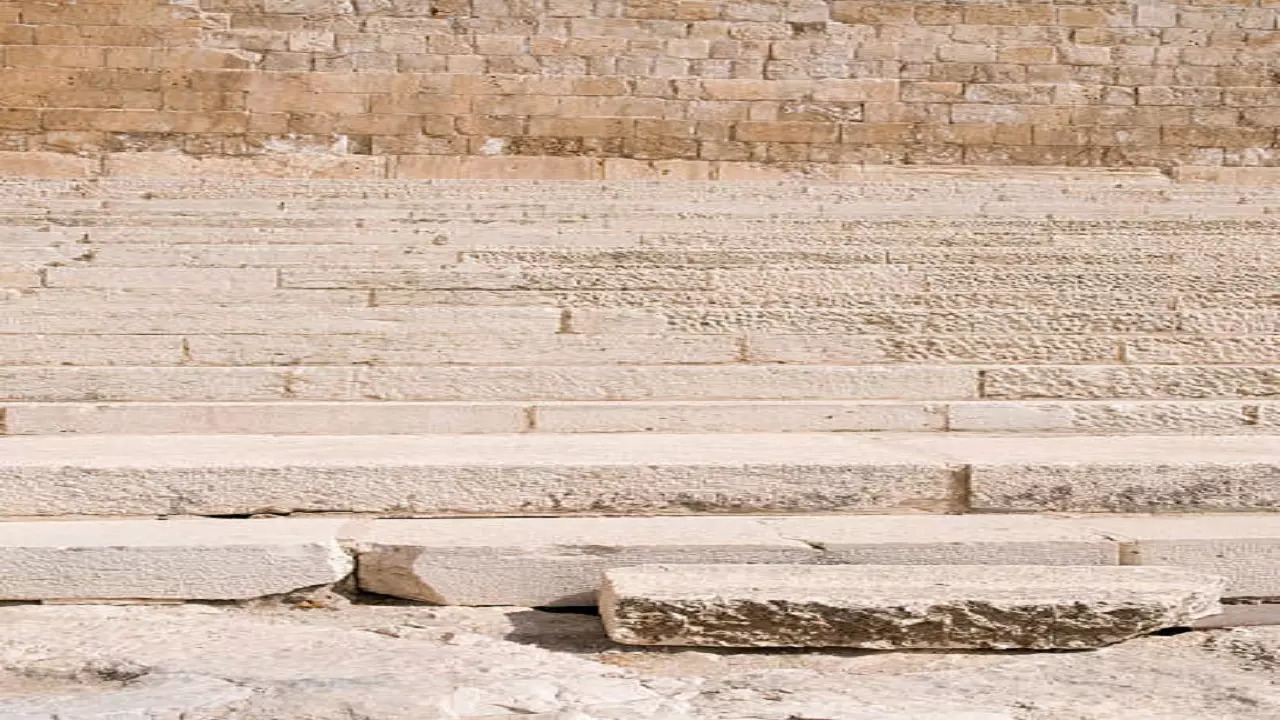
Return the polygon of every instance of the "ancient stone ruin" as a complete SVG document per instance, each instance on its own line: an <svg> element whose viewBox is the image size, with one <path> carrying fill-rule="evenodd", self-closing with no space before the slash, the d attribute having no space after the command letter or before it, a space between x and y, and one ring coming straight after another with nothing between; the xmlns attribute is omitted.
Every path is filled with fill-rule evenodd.
<svg viewBox="0 0 1280 720"><path fill-rule="evenodd" d="M0 0L0 537L0 663L0 718L280 719L805 720L1115 717L1280 717L1280 687L1209 670L1224 659L1274 670L1280 638L1182 629L1270 621L1280 582L1280 7L1271 0L743 0ZM1035 674L1041 701L948 696L967 682L884 686L832 676L853 654L804 670L805 655L619 649L631 645L955 650L1110 648L1084 660L932 656L939 667ZM1072 677L1117 672L1108 657L1156 667L1132 692L1202 668L1159 695L1114 695ZM1052 698L1076 681L1097 697L1096 716ZM272 660L237 653L259 637ZM316 649L300 667L289 647Z"/></svg>

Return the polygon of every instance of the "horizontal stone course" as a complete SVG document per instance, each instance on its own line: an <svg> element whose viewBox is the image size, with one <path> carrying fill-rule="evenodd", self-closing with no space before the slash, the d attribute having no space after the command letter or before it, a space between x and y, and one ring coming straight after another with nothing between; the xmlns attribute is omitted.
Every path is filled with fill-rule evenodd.
<svg viewBox="0 0 1280 720"><path fill-rule="evenodd" d="M919 433L581 434L362 436L17 436L5 438L6 460L0 467L0 514L13 515L225 514L308 511L432 514L547 514L672 512L851 511L1115 512L1270 511L1280 507L1276 436L1015 436Z"/></svg>

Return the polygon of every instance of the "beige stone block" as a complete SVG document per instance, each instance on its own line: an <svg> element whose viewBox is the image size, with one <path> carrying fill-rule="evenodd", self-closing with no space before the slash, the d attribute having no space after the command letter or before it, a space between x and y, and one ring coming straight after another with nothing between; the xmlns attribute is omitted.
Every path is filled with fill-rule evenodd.
<svg viewBox="0 0 1280 720"><path fill-rule="evenodd" d="M25 152L7 151L0 153L0 177L54 179L76 179L93 177L99 174L100 163L97 159L70 154L50 152Z"/></svg>
<svg viewBox="0 0 1280 720"><path fill-rule="evenodd" d="M1122 564L1182 567L1225 577L1229 581L1224 595L1228 597L1280 597L1280 516L1231 514L1190 516L1096 517L1081 518L1072 521L1093 531L1103 533L1121 543Z"/></svg>
<svg viewBox="0 0 1280 720"><path fill-rule="evenodd" d="M461 159L458 176L471 179L533 179L556 180L583 180L598 179L601 173L599 161L592 158L535 157L466 157Z"/></svg>
<svg viewBox="0 0 1280 720"><path fill-rule="evenodd" d="M596 605L595 594L604 570L653 563L688 563L709 562L802 564L818 560L819 552L800 541L786 539L754 518L722 517L654 517L650 518L530 518L443 520L382 520L351 530L360 554L359 586L375 593L447 605L506 605L517 606Z"/></svg>
<svg viewBox="0 0 1280 720"><path fill-rule="evenodd" d="M536 335L505 333L501 335L363 336L339 335L224 335L216 336L188 335L185 339L189 364L240 366L249 365L567 365L640 365L733 363L741 357L737 339L723 336L623 335Z"/></svg>
<svg viewBox="0 0 1280 720"><path fill-rule="evenodd" d="M822 564L895 565L1119 565L1119 545L1102 531L1058 518L1008 515L927 516L919 515L878 516L839 517L831 516L766 518L761 522L787 538L802 541L822 550Z"/></svg>
<svg viewBox="0 0 1280 720"><path fill-rule="evenodd" d="M513 433L526 431L526 410L520 404L433 403L289 402L267 403L85 403L13 403L4 408L7 433L16 435L85 434L193 434L374 435L457 433Z"/></svg>
<svg viewBox="0 0 1280 720"><path fill-rule="evenodd" d="M442 367L426 372L412 368L379 367L362 369L360 376L366 399L405 400L740 400L744 399L813 400L856 399L930 400L975 398L977 390L977 371L963 367L819 366L739 366L567 367L535 366L523 368L483 367ZM312 392L328 394L333 391L324 384L312 389L303 385L296 396L303 399L335 399L312 396Z"/></svg>
<svg viewBox="0 0 1280 720"><path fill-rule="evenodd" d="M538 403L534 407L536 429L541 432L826 432L942 430L945 426L943 405L887 401L873 402L800 401L790 402L736 401L703 401L699 402L559 403Z"/></svg>
<svg viewBox="0 0 1280 720"><path fill-rule="evenodd" d="M1280 393L1280 370L1273 367L1149 366L1145 367L1086 367L996 368L984 372L984 395L996 399L1021 399L1054 398L1070 399L1145 398L1180 398L1195 399L1269 397Z"/></svg>
<svg viewBox="0 0 1280 720"><path fill-rule="evenodd" d="M104 175L112 177L165 178L200 177L213 178L242 178L263 177L286 178L372 179L387 177L387 157L299 154L254 156L250 158L210 157L197 157L164 153L112 153L104 158Z"/></svg>
<svg viewBox="0 0 1280 720"><path fill-rule="evenodd" d="M19 366L60 365L97 366L120 365L178 365L184 362L181 338L168 336L107 335L103 336L81 335L10 335L0 342L0 365Z"/></svg>
<svg viewBox="0 0 1280 720"><path fill-rule="evenodd" d="M1197 401L1180 402L1156 401L1071 401L1052 403L1028 401L953 403L948 406L949 429L956 431L1009 432L1197 433L1246 432L1258 423L1256 405L1240 402Z"/></svg>
<svg viewBox="0 0 1280 720"><path fill-rule="evenodd" d="M168 600L244 600L338 582L353 570L353 561L338 543L339 520L152 520L32 522L0 522L0 598L8 600L93 600L116 599Z"/></svg>
<svg viewBox="0 0 1280 720"><path fill-rule="evenodd" d="M724 565L653 565L608 570L599 596L602 620L611 639L625 644L748 647L796 647L1045 649L1088 648L1104 646L1221 612L1222 578L1173 568L989 566L780 566Z"/></svg>
<svg viewBox="0 0 1280 720"><path fill-rule="evenodd" d="M13 515L231 514L323 511L447 515L641 514L716 509L732 512L942 510L952 494L952 470L945 465L847 435L784 436L781 441L770 435L522 435L324 436L79 436L5 438L6 460L0 471L0 505Z"/></svg>
<svg viewBox="0 0 1280 720"><path fill-rule="evenodd" d="M46 283L49 287L62 288L179 288L225 290L255 290L276 288L277 284L277 270L262 268L76 268L54 267L46 270Z"/></svg>

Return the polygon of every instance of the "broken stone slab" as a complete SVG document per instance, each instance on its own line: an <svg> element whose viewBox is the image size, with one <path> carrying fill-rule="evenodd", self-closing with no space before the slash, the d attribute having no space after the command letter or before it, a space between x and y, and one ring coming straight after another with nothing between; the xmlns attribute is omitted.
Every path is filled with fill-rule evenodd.
<svg viewBox="0 0 1280 720"><path fill-rule="evenodd" d="M345 521L332 519L152 520L0 522L0 600L239 600L286 593L303 588L336 583L352 572L353 560L338 542L339 529Z"/></svg>
<svg viewBox="0 0 1280 720"><path fill-rule="evenodd" d="M1173 568L1102 566L1076 567L1010 566L820 566L652 565L607 571L600 595L601 615L610 638L623 644L746 647L846 647L876 649L1080 649L1101 647L1169 627L1181 626L1221 611L1220 597L1225 581L1219 577Z"/></svg>

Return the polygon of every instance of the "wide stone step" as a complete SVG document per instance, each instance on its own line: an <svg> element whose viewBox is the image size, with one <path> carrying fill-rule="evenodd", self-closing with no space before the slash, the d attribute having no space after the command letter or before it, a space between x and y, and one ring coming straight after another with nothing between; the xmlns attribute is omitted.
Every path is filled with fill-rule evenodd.
<svg viewBox="0 0 1280 720"><path fill-rule="evenodd" d="M845 647L879 649L1075 649L1100 647L1220 613L1221 578L1172 568L983 566L979 567L932 566L786 567L759 565L649 565L608 571L600 597L601 616L611 638L624 644L741 647Z"/></svg>
<svg viewBox="0 0 1280 720"><path fill-rule="evenodd" d="M230 600L277 594L338 582L359 568L350 579L366 592L447 605L591 606L605 571L649 564L887 565L906 566L1173 566L1226 577L1225 597L1250 598L1280 596L1280 515L1103 516L1057 517L988 514L963 516L893 515L704 516L615 518L467 518L419 520L321 519L317 518L53 520L0 522L0 600Z"/></svg>
<svg viewBox="0 0 1280 720"><path fill-rule="evenodd" d="M1274 511L1280 507L1280 436L1037 436L922 433L838 434L650 434L590 435L272 436L19 436L0 438L0 513L10 516L103 515L224 515L329 511L419 515L528 515L795 512L1027 512Z"/></svg>
<svg viewBox="0 0 1280 720"><path fill-rule="evenodd" d="M307 401L253 402L12 402L0 404L4 435L84 434L178 434L397 435L493 433L665 433L918 432L1131 433L1280 434L1280 402L1272 401L914 401L875 400L739 401L480 402L329 402Z"/></svg>

